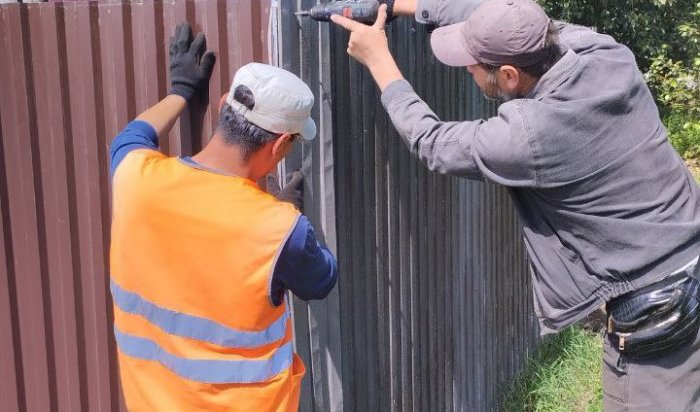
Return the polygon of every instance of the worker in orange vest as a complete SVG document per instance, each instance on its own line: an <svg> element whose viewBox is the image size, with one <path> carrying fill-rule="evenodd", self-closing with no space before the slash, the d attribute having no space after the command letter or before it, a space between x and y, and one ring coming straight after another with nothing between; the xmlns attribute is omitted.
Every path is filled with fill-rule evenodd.
<svg viewBox="0 0 700 412"><path fill-rule="evenodd" d="M309 141L316 136L316 126L310 115L315 96L297 76L272 66L252 62L237 71L230 92L223 97L217 128L206 148L193 157L167 157L158 150L158 139L166 136L182 111L194 97L207 88L215 60L213 52L205 52L205 36L201 33L193 40L189 24L179 25L170 45L170 70L172 87L169 95L137 117L113 141L110 148L113 203L110 286L114 303L114 328L123 391L129 411L297 411L304 365L293 349L291 316L285 293L288 289L304 300L325 298L337 281L337 265L332 253L318 242L309 221L299 212L303 183L300 173L275 197L261 190L255 182L268 174L289 151L297 139Z"/></svg>

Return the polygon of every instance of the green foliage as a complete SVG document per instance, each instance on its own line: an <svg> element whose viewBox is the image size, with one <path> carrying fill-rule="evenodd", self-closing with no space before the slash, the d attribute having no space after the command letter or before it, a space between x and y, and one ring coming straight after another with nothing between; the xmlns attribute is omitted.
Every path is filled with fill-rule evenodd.
<svg viewBox="0 0 700 412"><path fill-rule="evenodd" d="M685 43L688 56L685 60L675 58L667 45L663 46L661 51L652 59L650 67L645 76L648 84L657 97L658 102L671 112L682 113L690 117L700 117L700 2L697 2L694 10L679 23L676 30L678 37Z"/></svg>
<svg viewBox="0 0 700 412"><path fill-rule="evenodd" d="M530 360L524 372L514 384L503 405L503 411L510 412L602 412L602 393L601 368L602 340L600 336L574 326L546 339Z"/></svg>
<svg viewBox="0 0 700 412"><path fill-rule="evenodd" d="M700 57L696 58L690 67L661 55L653 61L649 71L646 75L648 84L657 98L670 141L683 158L700 158Z"/></svg>
<svg viewBox="0 0 700 412"><path fill-rule="evenodd" d="M617 41L628 46L635 54L642 71L646 71L653 58L665 50L669 58L685 62L688 58L688 40L678 36L677 26L686 20L696 7L696 0L538 0L551 17L590 27L595 27L597 31L612 35Z"/></svg>
<svg viewBox="0 0 700 412"><path fill-rule="evenodd" d="M690 118L682 114L676 113L672 113L664 119L671 144L676 148L680 155L687 159L693 158L695 159L700 158L700 120L697 118Z"/></svg>
<svg viewBox="0 0 700 412"><path fill-rule="evenodd" d="M685 61L672 58L666 46L659 54L652 59L649 69L645 75L648 84L655 95L660 107L668 133L671 142L681 155L687 158L695 158L700 157L700 7L700 2L695 5L695 10L682 22L677 26L677 35L685 42L689 57Z"/></svg>
<svg viewBox="0 0 700 412"><path fill-rule="evenodd" d="M645 76L648 84L656 96L658 102L666 112L665 114L672 112L685 114L689 117L695 117L700 116L700 56L695 58L690 65L668 58L665 54L661 54L652 60L651 66Z"/></svg>
<svg viewBox="0 0 700 412"><path fill-rule="evenodd" d="M628 46L633 51L651 89L655 96L668 131L670 141L684 157L700 157L700 2L696 0L538 0L551 17L594 28L600 32L610 34L618 41Z"/></svg>

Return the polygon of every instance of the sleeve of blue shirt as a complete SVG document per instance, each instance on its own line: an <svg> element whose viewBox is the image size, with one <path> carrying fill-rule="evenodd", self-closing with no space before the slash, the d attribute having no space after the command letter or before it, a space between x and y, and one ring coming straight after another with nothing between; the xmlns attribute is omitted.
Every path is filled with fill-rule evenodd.
<svg viewBox="0 0 700 412"><path fill-rule="evenodd" d="M110 177L114 175L115 170L128 153L134 150L141 149L145 149L158 150L158 137L156 132L150 124L144 121L139 120L135 120L131 122L115 137L110 146Z"/></svg>
<svg viewBox="0 0 700 412"><path fill-rule="evenodd" d="M273 272L270 297L274 305L281 304L285 290L289 290L303 300L320 299L325 298L335 285L337 278L337 265L336 260L332 253L318 242L313 229L307 218L302 215L298 220L296 225L284 246L279 256Z"/></svg>

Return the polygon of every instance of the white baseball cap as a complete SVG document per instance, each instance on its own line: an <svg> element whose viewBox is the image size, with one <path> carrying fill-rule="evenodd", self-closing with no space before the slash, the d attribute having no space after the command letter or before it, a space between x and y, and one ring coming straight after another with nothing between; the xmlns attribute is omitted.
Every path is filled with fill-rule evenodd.
<svg viewBox="0 0 700 412"><path fill-rule="evenodd" d="M314 96L310 89L302 80L292 73L280 68L260 63L249 63L238 70L234 77L226 103L252 123L261 128L274 133L284 133L297 134L307 141L313 140L317 132L316 124L311 117L311 112L314 102ZM251 91L255 102L252 108L242 104L234 99L235 91L239 86L245 86Z"/></svg>

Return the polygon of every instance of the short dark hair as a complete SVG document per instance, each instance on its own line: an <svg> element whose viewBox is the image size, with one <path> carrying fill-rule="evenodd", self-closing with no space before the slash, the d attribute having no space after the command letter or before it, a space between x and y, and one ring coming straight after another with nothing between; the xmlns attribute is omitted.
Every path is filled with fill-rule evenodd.
<svg viewBox="0 0 700 412"><path fill-rule="evenodd" d="M559 30L553 22L550 22L545 40L546 57L534 64L527 66L515 66L521 71L535 78L539 79L559 61L563 55L559 43ZM483 68L493 76L499 70L501 66L497 66L486 64L482 64Z"/></svg>
<svg viewBox="0 0 700 412"><path fill-rule="evenodd" d="M221 109L216 129L216 133L220 135L227 144L235 145L241 148L244 161L248 159L265 144L278 138L281 134L268 131L252 123L245 118L244 115L233 109L232 105L226 104ZM255 104L255 100L251 90L244 86L238 86L234 92L234 99L250 110L254 108Z"/></svg>

